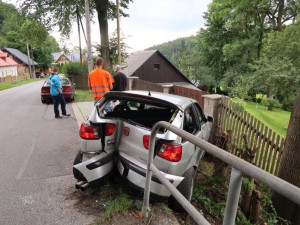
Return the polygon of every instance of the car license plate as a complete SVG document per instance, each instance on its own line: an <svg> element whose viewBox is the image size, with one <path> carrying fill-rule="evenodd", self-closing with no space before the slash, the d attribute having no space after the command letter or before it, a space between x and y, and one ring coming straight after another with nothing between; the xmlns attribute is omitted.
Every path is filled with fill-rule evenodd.
<svg viewBox="0 0 300 225"><path fill-rule="evenodd" d="M124 167L121 162L122 161L118 161L118 162L117 166L119 171L122 176L124 171Z"/></svg>

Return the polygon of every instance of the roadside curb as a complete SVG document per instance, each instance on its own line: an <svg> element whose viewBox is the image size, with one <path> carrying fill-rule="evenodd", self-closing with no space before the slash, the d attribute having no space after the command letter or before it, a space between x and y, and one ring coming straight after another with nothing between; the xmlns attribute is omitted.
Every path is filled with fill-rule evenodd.
<svg viewBox="0 0 300 225"><path fill-rule="evenodd" d="M77 122L79 128L83 122L84 122L88 119L89 115L92 110L94 106L93 107L93 102L74 102L76 103L72 103L72 106Z"/></svg>

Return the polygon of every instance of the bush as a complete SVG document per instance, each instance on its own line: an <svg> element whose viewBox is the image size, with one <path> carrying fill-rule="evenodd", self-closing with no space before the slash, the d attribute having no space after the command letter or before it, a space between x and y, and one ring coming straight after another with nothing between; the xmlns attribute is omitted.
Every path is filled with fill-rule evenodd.
<svg viewBox="0 0 300 225"><path fill-rule="evenodd" d="M280 108L280 105L278 101L274 99L264 99L261 101L263 102L261 103L267 107L268 108L266 109L271 111L275 108Z"/></svg>
<svg viewBox="0 0 300 225"><path fill-rule="evenodd" d="M234 103L235 103L240 107L244 109L245 109L246 104L246 100L245 102L244 100L237 97L235 97L232 99Z"/></svg>
<svg viewBox="0 0 300 225"><path fill-rule="evenodd" d="M67 63L60 67L60 72L65 74L67 77L71 77L73 75L87 75L88 73L88 68L87 61L86 61L82 64L78 62L71 62Z"/></svg>

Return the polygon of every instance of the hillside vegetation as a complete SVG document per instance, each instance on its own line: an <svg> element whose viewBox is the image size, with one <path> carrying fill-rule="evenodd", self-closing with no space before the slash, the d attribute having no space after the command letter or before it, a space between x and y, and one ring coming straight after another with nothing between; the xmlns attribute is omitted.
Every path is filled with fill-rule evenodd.
<svg viewBox="0 0 300 225"><path fill-rule="evenodd" d="M149 48L150 49L157 49L164 55L191 80L196 81L199 86L208 85L213 92L223 93L232 97L237 97L244 100L255 100L257 94L266 95L268 99L274 99L281 105L284 110L290 110L300 89L300 21L296 18L299 14L299 4L295 1L284 1L282 5L275 1L259 1L252 0L246 1L214 0L210 5L204 17L206 21L206 27L199 30L196 36L182 38ZM280 13L280 17L276 16Z"/></svg>

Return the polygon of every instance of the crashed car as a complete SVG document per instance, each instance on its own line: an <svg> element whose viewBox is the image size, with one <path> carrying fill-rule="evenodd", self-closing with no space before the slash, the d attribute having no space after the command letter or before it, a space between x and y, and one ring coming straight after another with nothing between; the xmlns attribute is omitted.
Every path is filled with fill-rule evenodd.
<svg viewBox="0 0 300 225"><path fill-rule="evenodd" d="M159 121L165 121L194 135L207 141L210 134L212 118L210 117L206 118L200 106L196 100L180 96L162 93L143 91L126 91L124 92L108 92L104 96L94 108L86 122L82 124L80 130L81 144L81 148L74 161L73 172L75 178L79 181L75 186L79 189L84 190L93 184L100 183L109 177L114 168L115 168L122 181L127 183L131 187L143 191L145 184L146 170L148 155L150 135L152 127ZM171 183L189 200L191 199L194 181L200 161L203 157L205 152L198 147L177 135L165 129L160 129L156 137L155 151L157 153L154 159L154 164ZM151 186L151 194L163 198L169 198L171 194L158 179L153 174ZM113 103L114 107L112 110L104 111L105 105Z"/></svg>

